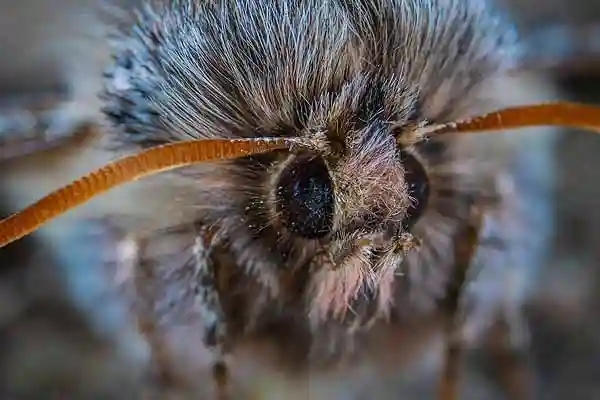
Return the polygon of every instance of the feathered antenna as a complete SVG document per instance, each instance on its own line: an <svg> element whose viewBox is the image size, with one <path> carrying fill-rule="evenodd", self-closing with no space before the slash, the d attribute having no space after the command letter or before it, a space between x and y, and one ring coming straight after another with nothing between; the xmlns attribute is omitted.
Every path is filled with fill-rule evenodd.
<svg viewBox="0 0 600 400"><path fill-rule="evenodd" d="M294 146L300 144L298 138L252 138L250 139L206 139L173 143L153 148L111 163L51 193L23 210L0 221L0 248L29 234L50 220L88 201L94 197L119 185L139 179L146 176L202 162L229 159L281 149L290 149ZM431 125L417 128L417 137L422 137L452 133L483 132L493 130L511 129L545 125L558 125L593 130L600 133L600 106L565 102L558 102L511 107L461 121L456 121L439 125Z"/></svg>
<svg viewBox="0 0 600 400"><path fill-rule="evenodd" d="M50 220L88 201L94 197L115 187L150 175L190 165L209 161L229 159L281 149L290 149L297 141L293 139L279 138L252 138L248 139L206 139L173 143L155 147L110 163L92 172L49 194L23 210L0 221L0 248L31 233Z"/></svg>

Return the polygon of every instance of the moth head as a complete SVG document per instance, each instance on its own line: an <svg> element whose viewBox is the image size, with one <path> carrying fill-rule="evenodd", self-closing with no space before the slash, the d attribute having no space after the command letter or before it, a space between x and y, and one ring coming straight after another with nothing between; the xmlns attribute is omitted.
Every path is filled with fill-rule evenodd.
<svg viewBox="0 0 600 400"><path fill-rule="evenodd" d="M343 312L348 301L360 291L373 290L399 266L405 253L405 244L412 228L426 209L430 191L428 177L424 165L410 147L404 148L398 145L395 133L397 127L387 122L375 120L340 132L333 129L313 134L308 147L287 155L272 172L267 205L270 213L271 224L275 230L284 231L300 243L314 243L320 254L317 273L314 277L315 289L313 310L318 313ZM321 285L329 279L338 282L327 290Z"/></svg>
<svg viewBox="0 0 600 400"><path fill-rule="evenodd" d="M389 124L381 122L372 122L365 127L341 134L337 132L316 135L314 148L290 154L278 167L274 173L270 197L270 208L274 224L303 239L319 241L328 247L328 254L335 269L340 268L355 254L394 251L397 239L412 228L426 207L429 194L427 174L422 164L410 150L399 148Z"/></svg>

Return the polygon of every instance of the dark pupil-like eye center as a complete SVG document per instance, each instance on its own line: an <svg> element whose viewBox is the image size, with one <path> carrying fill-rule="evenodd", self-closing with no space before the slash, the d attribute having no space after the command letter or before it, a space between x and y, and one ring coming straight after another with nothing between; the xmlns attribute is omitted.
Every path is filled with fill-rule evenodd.
<svg viewBox="0 0 600 400"><path fill-rule="evenodd" d="M429 181L425 170L419 161L414 157L405 151L401 151L399 155L405 169L405 177L412 203L403 222L403 228L408 231L411 230L421 216L422 216L426 209L430 193Z"/></svg>
<svg viewBox="0 0 600 400"><path fill-rule="evenodd" d="M327 166L322 158L312 155L301 155L283 170L279 178L276 193L276 202L277 212L286 228L292 232L306 238L314 239L323 237L330 232L333 218L333 187Z"/></svg>

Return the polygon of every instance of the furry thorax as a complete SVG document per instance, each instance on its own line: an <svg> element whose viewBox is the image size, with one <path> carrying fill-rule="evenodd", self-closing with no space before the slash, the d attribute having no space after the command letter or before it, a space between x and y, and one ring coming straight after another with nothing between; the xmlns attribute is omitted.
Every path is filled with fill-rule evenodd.
<svg viewBox="0 0 600 400"><path fill-rule="evenodd" d="M279 313L307 323L315 331L332 322L354 330L382 317L432 309L442 297L452 272L452 236L468 215L468 203L474 199L490 200L512 220L519 219L512 204L510 140L499 146L510 150L482 160L476 153L456 155L469 139L435 138L404 147L397 143L422 121L442 122L472 113L495 95L484 90L489 81L501 76L518 63L521 50L513 27L487 1L477 0L260 0L235 2L180 0L144 6L133 23L114 37L114 58L105 75L104 110L113 127L110 138L116 149L127 149L180 140L214 137L295 136L321 135L322 141L314 150L293 154L282 152L184 169L168 178L173 187L185 187L185 196L174 189L172 204L165 204L161 214L176 212L186 217L172 220L173 226L209 226L221 241L231 273L236 278L220 288L222 297L241 293L245 301L242 326L255 326L262 316ZM404 254L396 244L409 233L419 240L419 249ZM156 211L131 210L141 216ZM157 191L170 191L167 183Z"/></svg>

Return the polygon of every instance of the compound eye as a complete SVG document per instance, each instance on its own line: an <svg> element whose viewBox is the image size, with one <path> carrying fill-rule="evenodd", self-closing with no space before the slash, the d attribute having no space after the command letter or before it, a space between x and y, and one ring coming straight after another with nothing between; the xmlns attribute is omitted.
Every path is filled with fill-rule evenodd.
<svg viewBox="0 0 600 400"><path fill-rule="evenodd" d="M308 239L316 239L324 237L331 231L333 222L334 202L332 181L325 161L319 156L307 154L297 156L281 173L275 192L277 213L282 222L290 232Z"/></svg>
<svg viewBox="0 0 600 400"><path fill-rule="evenodd" d="M400 159L405 169L405 176L412 205L407 209L407 214L403 221L403 230L410 231L424 213L426 209L430 194L430 188L428 176L422 164L413 156L404 150L400 150Z"/></svg>

